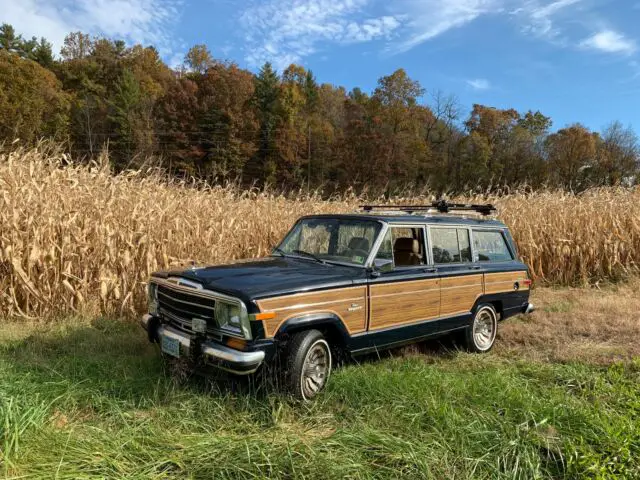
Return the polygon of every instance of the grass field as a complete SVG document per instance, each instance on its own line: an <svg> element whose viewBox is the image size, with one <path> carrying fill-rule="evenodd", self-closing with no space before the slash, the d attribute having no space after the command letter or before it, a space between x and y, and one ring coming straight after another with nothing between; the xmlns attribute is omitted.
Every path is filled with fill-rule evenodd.
<svg viewBox="0 0 640 480"><path fill-rule="evenodd" d="M324 395L312 405L297 405L266 382L238 382L227 379L178 378L161 365L158 353L134 323L100 318L67 320L46 324L0 322L0 474L10 478L428 478L518 479L539 478L640 478L640 335L638 281L600 289L536 289L533 300L540 309L530 317L517 317L504 323L495 350L485 356L460 353L450 339L397 350L380 358L367 358L336 370Z"/></svg>

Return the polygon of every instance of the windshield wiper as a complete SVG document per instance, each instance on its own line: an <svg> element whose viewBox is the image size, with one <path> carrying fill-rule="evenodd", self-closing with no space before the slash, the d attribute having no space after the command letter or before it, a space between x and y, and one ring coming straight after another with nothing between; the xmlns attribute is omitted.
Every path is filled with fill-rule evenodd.
<svg viewBox="0 0 640 480"><path fill-rule="evenodd" d="M281 248L276 246L273 250L273 252L279 253L281 256L286 257L287 255Z"/></svg>
<svg viewBox="0 0 640 480"><path fill-rule="evenodd" d="M303 250L294 250L291 252L295 254L307 256L314 259L320 263L325 264L327 263L322 259L315 255L309 252L307 252Z"/></svg>

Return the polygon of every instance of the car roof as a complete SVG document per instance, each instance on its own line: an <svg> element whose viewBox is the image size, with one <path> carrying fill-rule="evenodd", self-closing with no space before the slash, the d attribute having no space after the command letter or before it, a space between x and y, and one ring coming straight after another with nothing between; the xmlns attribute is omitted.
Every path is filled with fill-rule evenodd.
<svg viewBox="0 0 640 480"><path fill-rule="evenodd" d="M494 218L487 218L457 215L439 215L397 214L367 214L354 213L350 214L320 214L304 216L300 218L340 218L358 220L371 220L384 222L391 225L396 224L418 224L441 225L457 225L502 228L507 228L504 223Z"/></svg>

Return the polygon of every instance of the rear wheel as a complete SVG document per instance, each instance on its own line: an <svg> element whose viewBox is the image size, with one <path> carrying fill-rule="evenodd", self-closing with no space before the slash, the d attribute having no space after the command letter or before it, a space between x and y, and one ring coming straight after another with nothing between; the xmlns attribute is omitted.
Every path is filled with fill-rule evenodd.
<svg viewBox="0 0 640 480"><path fill-rule="evenodd" d="M332 360L330 347L323 334L315 329L294 334L288 346L287 363L287 381L290 392L298 398L307 401L315 398L325 386L331 373Z"/></svg>
<svg viewBox="0 0 640 480"><path fill-rule="evenodd" d="M472 352L479 353L484 353L489 351L494 345L498 327L497 314L494 307L489 304L484 304L479 306L475 314L471 325L465 330L465 341L467 349Z"/></svg>

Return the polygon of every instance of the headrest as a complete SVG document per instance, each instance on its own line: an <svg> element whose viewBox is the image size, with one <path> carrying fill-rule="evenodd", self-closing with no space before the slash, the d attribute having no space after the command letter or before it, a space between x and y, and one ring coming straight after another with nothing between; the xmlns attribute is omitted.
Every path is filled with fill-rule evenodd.
<svg viewBox="0 0 640 480"><path fill-rule="evenodd" d="M349 242L349 249L354 250L361 250L368 251L369 249L369 242L366 238L362 237L353 237Z"/></svg>
<svg viewBox="0 0 640 480"><path fill-rule="evenodd" d="M394 250L401 252L408 252L416 254L419 254L419 244L418 240L410 238L398 238L394 244Z"/></svg>

